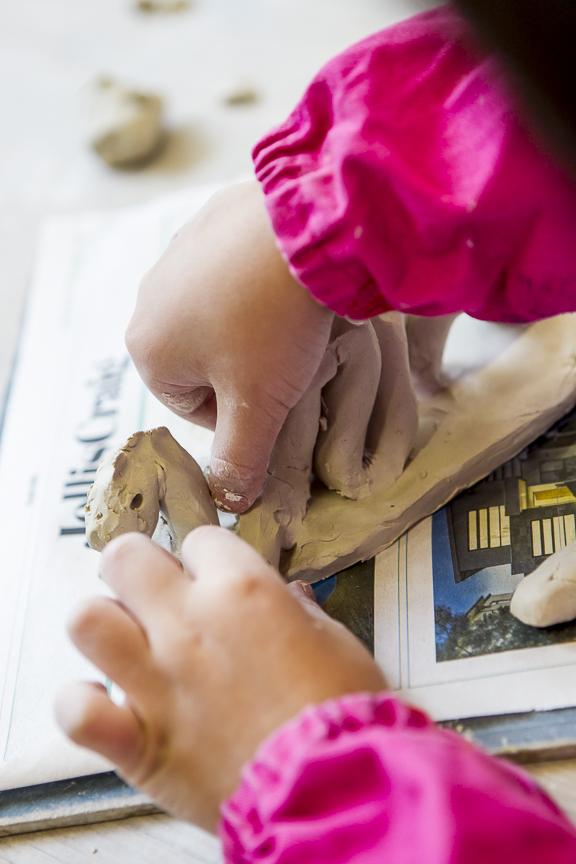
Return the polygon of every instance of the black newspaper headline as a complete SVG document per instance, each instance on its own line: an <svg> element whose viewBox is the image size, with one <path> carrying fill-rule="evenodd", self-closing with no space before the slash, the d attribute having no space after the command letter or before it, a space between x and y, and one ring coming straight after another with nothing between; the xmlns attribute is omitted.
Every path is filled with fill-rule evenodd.
<svg viewBox="0 0 576 864"><path fill-rule="evenodd" d="M68 471L63 487L62 500L64 507L63 523L58 531L61 537L85 535L85 507L87 495L98 466L117 430L118 418L123 379L130 362L128 357L120 359L104 359L97 364L95 377L88 381L88 385L94 392L89 416L80 423L75 432L74 440L82 447L82 457L78 464Z"/></svg>

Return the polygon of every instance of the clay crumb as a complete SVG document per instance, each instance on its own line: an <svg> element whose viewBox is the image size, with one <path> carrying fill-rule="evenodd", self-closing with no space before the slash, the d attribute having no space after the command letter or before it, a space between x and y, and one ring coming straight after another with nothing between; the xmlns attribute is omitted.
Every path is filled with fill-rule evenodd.
<svg viewBox="0 0 576 864"><path fill-rule="evenodd" d="M176 13L186 11L190 8L190 0L136 0L136 7L138 11L149 13Z"/></svg>
<svg viewBox="0 0 576 864"><path fill-rule="evenodd" d="M241 85L232 89L222 97L224 104L230 107L240 107L254 104L261 100L257 91L252 87L248 85Z"/></svg>

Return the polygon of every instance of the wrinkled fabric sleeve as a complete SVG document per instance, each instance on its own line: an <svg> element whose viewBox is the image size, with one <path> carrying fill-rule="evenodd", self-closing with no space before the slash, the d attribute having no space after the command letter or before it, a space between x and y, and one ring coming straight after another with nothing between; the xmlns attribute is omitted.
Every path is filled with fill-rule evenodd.
<svg viewBox="0 0 576 864"><path fill-rule="evenodd" d="M427 315L465 311L478 318L508 321L527 321L576 308L576 267L572 250L576 213L576 188L519 123L496 68L473 45L463 23L449 7L441 7L412 18L368 38L331 60L318 74L289 118L255 145L253 160L280 248L296 278L321 302L339 314L360 320L393 309Z"/></svg>
<svg viewBox="0 0 576 864"><path fill-rule="evenodd" d="M495 864L572 864L576 859L576 832L554 803L518 768L489 756L452 732L439 729L422 713L387 695L356 694L306 710L265 742L244 772L238 790L222 808L221 833L226 864L382 864L389 861L398 864Z"/></svg>

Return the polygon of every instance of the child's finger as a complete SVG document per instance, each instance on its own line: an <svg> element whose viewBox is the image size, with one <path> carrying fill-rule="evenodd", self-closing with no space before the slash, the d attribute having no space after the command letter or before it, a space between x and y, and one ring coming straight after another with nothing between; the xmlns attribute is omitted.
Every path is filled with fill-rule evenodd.
<svg viewBox="0 0 576 864"><path fill-rule="evenodd" d="M147 620L151 611L156 618L162 611L165 602L170 597L179 596L184 585L189 585L189 581L177 560L143 534L130 533L117 538L107 545L102 555L101 568L102 577L130 612L146 626Z"/></svg>
<svg viewBox="0 0 576 864"><path fill-rule="evenodd" d="M119 686L134 696L145 690L151 674L149 648L145 633L131 615L114 600L99 596L84 604L74 615L69 625L69 633L75 645L81 653Z"/></svg>
<svg viewBox="0 0 576 864"><path fill-rule="evenodd" d="M223 582L231 583L248 576L281 581L275 570L248 544L233 534L230 530L214 526L203 526L191 532L186 538L182 546L182 561L187 572L201 583L217 585Z"/></svg>
<svg viewBox="0 0 576 864"><path fill-rule="evenodd" d="M216 425L210 464L209 482L213 498L219 508L241 514L253 503L262 490L271 452L290 408L279 403L266 406L255 400L250 402L236 394L232 395L218 393Z"/></svg>
<svg viewBox="0 0 576 864"><path fill-rule="evenodd" d="M314 457L315 475L330 489L336 490L347 498L359 498L368 488L368 478L364 463L367 433L380 381L381 359L378 341L372 327L358 327L347 322L339 322L342 356L342 362L335 377L326 386L322 392L323 413L328 420L326 427L319 430Z"/></svg>
<svg viewBox="0 0 576 864"><path fill-rule="evenodd" d="M108 696L105 689L101 685L84 682L67 685L58 695L55 704L55 714L58 723L68 737L78 745L91 749L116 765L124 775L133 774L144 752L145 739L141 723L130 707L115 705Z"/></svg>

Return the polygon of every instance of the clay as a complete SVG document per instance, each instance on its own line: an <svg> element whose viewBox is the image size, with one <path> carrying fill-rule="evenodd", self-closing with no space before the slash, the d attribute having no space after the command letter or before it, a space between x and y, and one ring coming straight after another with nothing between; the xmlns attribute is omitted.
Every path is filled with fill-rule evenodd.
<svg viewBox="0 0 576 864"><path fill-rule="evenodd" d="M142 164L152 159L159 151L165 139L165 130L163 124L163 99L157 94L131 89L110 78L99 78L93 85L90 95L87 138L92 149L110 166L120 168Z"/></svg>
<svg viewBox="0 0 576 864"><path fill-rule="evenodd" d="M240 85L226 93L223 99L224 104L231 107L240 107L254 104L259 101L259 94L254 88L248 85Z"/></svg>
<svg viewBox="0 0 576 864"><path fill-rule="evenodd" d="M405 470L394 484L374 485L369 497L353 502L325 489L315 491L292 554L283 564L286 578L317 581L359 561L369 559L395 541L410 527L442 506L462 489L473 484L520 451L576 404L576 315L564 315L534 324L522 332L514 343L489 365L464 377L420 406L420 424L428 429L421 449L417 449Z"/></svg>
<svg viewBox="0 0 576 864"><path fill-rule="evenodd" d="M545 627L576 619L576 541L550 556L520 582L511 600L510 613L527 625L538 627Z"/></svg>
<svg viewBox="0 0 576 864"><path fill-rule="evenodd" d="M190 0L136 0L136 6L139 11L151 13L160 12L160 13L165 12L171 13L184 11L190 8Z"/></svg>
<svg viewBox="0 0 576 864"><path fill-rule="evenodd" d="M218 515L203 474L199 466L186 450L180 446L164 426L149 431L134 433L121 449L113 453L99 465L94 484L89 493L85 510L86 531L89 546L100 551L113 538L130 531L137 531L153 536L161 513L166 521L172 542L173 551L178 552L187 533L202 524L218 524Z"/></svg>
<svg viewBox="0 0 576 864"><path fill-rule="evenodd" d="M305 517L310 497L310 485L315 448L321 416L322 387L336 375L338 366L337 353L334 346L330 346L318 372L306 394L290 412L274 448L261 498L253 508L239 518L237 528L238 534L253 546L275 567L279 568L282 552L293 547Z"/></svg>

